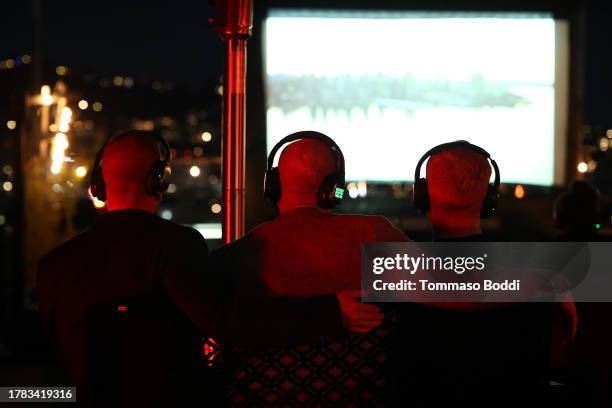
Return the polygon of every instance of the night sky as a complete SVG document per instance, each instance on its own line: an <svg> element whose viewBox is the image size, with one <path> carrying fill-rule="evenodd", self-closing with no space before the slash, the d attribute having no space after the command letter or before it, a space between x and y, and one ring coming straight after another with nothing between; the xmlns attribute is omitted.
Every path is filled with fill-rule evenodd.
<svg viewBox="0 0 612 408"><path fill-rule="evenodd" d="M171 80L194 89L219 78L223 65L223 43L207 22L213 11L208 0L189 1L185 0L107 0L103 1L39 0L42 6L42 49L45 62L51 67L62 64L70 68L105 76L124 75L134 76L149 75L152 79ZM612 127L609 113L612 102L612 59L609 49L612 36L609 20L612 10L611 1L585 1L584 20L586 24L580 56L584 64L584 102L586 123ZM3 1L3 9L0 15L0 60L32 52L33 45L32 0ZM359 3L346 0L347 5ZM254 34L258 34L258 27L254 27Z"/></svg>
<svg viewBox="0 0 612 408"><path fill-rule="evenodd" d="M208 1L174 1L164 0L132 1L108 0L101 2L67 1L63 0L51 1L41 0L42 20L41 31L43 56L47 64L61 65L102 75L148 75L159 80L173 80L195 88L220 76L223 64L223 43L207 22L212 12ZM0 59L32 52L34 42L32 10L32 0L12 1L0 16Z"/></svg>

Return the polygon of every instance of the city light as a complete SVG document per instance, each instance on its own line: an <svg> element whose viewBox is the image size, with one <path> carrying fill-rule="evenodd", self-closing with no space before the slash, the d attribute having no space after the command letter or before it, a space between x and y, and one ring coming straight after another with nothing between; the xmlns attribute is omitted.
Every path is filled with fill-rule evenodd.
<svg viewBox="0 0 612 408"><path fill-rule="evenodd" d="M196 157L201 157L203 154L203 150L200 146L196 146L193 150L193 155Z"/></svg>
<svg viewBox="0 0 612 408"><path fill-rule="evenodd" d="M85 110L87 109L89 105L87 101L85 100L81 100L78 102L78 106L81 110Z"/></svg>
<svg viewBox="0 0 612 408"><path fill-rule="evenodd" d="M13 188L13 184L9 181L7 181L3 183L3 188L6 192L10 192Z"/></svg>
<svg viewBox="0 0 612 408"><path fill-rule="evenodd" d="M75 174L78 178L82 178L86 176L87 174L87 168L83 166L80 166L75 169Z"/></svg>
<svg viewBox="0 0 612 408"><path fill-rule="evenodd" d="M358 197L359 195L358 187L357 187L356 183L352 182L347 185L347 189L349 194L349 197L353 199Z"/></svg>
<svg viewBox="0 0 612 408"><path fill-rule="evenodd" d="M610 139L612 139L612 129L608 129L606 132L606 136Z"/></svg>
<svg viewBox="0 0 612 408"><path fill-rule="evenodd" d="M11 165L8 164L3 166L3 173L9 176L12 175L13 171L13 169Z"/></svg>
<svg viewBox="0 0 612 408"><path fill-rule="evenodd" d="M16 121L12 120L8 120L10 121L7 121L6 125L8 129L13 130L15 129L17 125Z"/></svg>
<svg viewBox="0 0 612 408"><path fill-rule="evenodd" d="M63 133L57 133L54 138L52 145L51 160L52 158L51 172L54 174L58 174L61 172L65 159L65 151L69 145L66 135Z"/></svg>
<svg viewBox="0 0 612 408"><path fill-rule="evenodd" d="M26 54L22 56L22 59L23 63L27 65L28 64L31 62L31 56L27 54Z"/></svg>
<svg viewBox="0 0 612 408"><path fill-rule="evenodd" d="M173 214L171 210L167 209L162 211L161 216L163 219L170 220L173 218Z"/></svg>
<svg viewBox="0 0 612 408"><path fill-rule="evenodd" d="M363 198L367 196L367 182L362 180L357 183L357 186L358 196Z"/></svg>
<svg viewBox="0 0 612 408"><path fill-rule="evenodd" d="M66 75L67 71L67 68L64 66L61 65L56 67L56 74L60 76L62 76Z"/></svg>
<svg viewBox="0 0 612 408"><path fill-rule="evenodd" d="M7 59L5 63L6 67L10 69L14 67L15 65L15 61L12 59Z"/></svg>
<svg viewBox="0 0 612 408"><path fill-rule="evenodd" d="M123 85L124 79L122 76L115 76L113 80L113 84L118 87Z"/></svg>
<svg viewBox="0 0 612 408"><path fill-rule="evenodd" d="M102 111L103 107L102 103L98 102L94 102L92 106L92 108L95 112L99 112Z"/></svg>
<svg viewBox="0 0 612 408"><path fill-rule="evenodd" d="M515 186L514 193L514 194L517 199L521 199L524 198L525 194L525 190L523 186L519 184Z"/></svg>
<svg viewBox="0 0 612 408"><path fill-rule="evenodd" d="M168 193L172 194L176 192L177 188L178 187L174 184L169 184L167 191Z"/></svg>
<svg viewBox="0 0 612 408"><path fill-rule="evenodd" d="M134 82L133 78L132 78L128 76L124 78L124 86L127 88L131 88L133 86Z"/></svg>
<svg viewBox="0 0 612 408"><path fill-rule="evenodd" d="M60 116L59 131L62 132L67 132L69 131L69 127L72 116L72 112L70 108L66 107L64 107L61 112Z"/></svg>
<svg viewBox="0 0 612 408"><path fill-rule="evenodd" d="M189 170L190 175L195 178L196 177L198 177L201 173L201 171L199 167L194 165L195 166L191 166Z"/></svg>
<svg viewBox="0 0 612 408"><path fill-rule="evenodd" d="M583 161L578 164L577 167L578 172L582 173L586 173L588 169L588 167L587 163Z"/></svg>
<svg viewBox="0 0 612 408"><path fill-rule="evenodd" d="M51 90L49 86L44 84L41 88L41 101L44 106L50 106L53 102L53 98L51 95Z"/></svg>
<svg viewBox="0 0 612 408"><path fill-rule="evenodd" d="M212 137L212 134L210 132L206 131L202 133L201 138L204 142L208 142L211 141Z"/></svg>
<svg viewBox="0 0 612 408"><path fill-rule="evenodd" d="M211 206L211 211L215 214L219 214L221 212L222 208L220 204L216 203Z"/></svg>
<svg viewBox="0 0 612 408"><path fill-rule="evenodd" d="M0 214L0 226L5 224L6 222L6 218L5 216Z"/></svg>

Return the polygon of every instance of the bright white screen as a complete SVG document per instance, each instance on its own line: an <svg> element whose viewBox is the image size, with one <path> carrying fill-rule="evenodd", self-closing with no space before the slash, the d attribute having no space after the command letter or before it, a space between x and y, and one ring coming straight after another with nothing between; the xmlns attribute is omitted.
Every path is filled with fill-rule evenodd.
<svg viewBox="0 0 612 408"><path fill-rule="evenodd" d="M272 10L265 24L265 56L268 152L279 139L295 131L311 129L328 134L339 144L345 154L347 180L398 181L412 180L416 163L423 153L438 144L463 138L486 149L499 164L503 182L550 185L555 181L555 133L560 126L555 121L555 106L559 107L556 85L556 23L550 16L539 14L445 14L435 13Z"/></svg>

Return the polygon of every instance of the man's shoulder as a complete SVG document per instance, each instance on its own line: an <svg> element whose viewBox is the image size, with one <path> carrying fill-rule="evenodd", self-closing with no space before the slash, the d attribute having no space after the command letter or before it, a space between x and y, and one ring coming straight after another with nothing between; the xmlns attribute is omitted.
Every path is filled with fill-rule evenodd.
<svg viewBox="0 0 612 408"><path fill-rule="evenodd" d="M386 217L378 215L347 214L334 214L333 215L337 220L341 222L360 225L367 226L371 228L395 228L393 225Z"/></svg>
<svg viewBox="0 0 612 408"><path fill-rule="evenodd" d="M407 236L389 221L386 217L378 215L336 215L338 219L351 225L367 229L370 233L372 241L401 241L408 241Z"/></svg>
<svg viewBox="0 0 612 408"><path fill-rule="evenodd" d="M203 236L195 229L191 227L173 222L160 217L156 217L155 221L158 225L159 229L164 233L168 234L172 237L174 236L190 238L195 239L199 239Z"/></svg>
<svg viewBox="0 0 612 408"><path fill-rule="evenodd" d="M354 214L345 214L331 213L335 218L349 222L360 222L366 224L388 223L389 222L384 216L376 215Z"/></svg>
<svg viewBox="0 0 612 408"><path fill-rule="evenodd" d="M65 257L69 256L73 258L86 255L88 249L96 249L88 243L93 234L90 228L88 229L43 255L38 262L39 268L52 266L58 262L58 260L65 259Z"/></svg>

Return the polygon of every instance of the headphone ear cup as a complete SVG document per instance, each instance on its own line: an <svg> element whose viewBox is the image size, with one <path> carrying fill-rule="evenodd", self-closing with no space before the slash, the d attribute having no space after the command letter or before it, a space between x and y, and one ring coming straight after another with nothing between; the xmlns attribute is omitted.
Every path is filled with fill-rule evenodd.
<svg viewBox="0 0 612 408"><path fill-rule="evenodd" d="M96 191L96 195L95 195L99 200L104 202L107 200L106 189L105 181L101 178L97 181L96 186L97 184Z"/></svg>
<svg viewBox="0 0 612 408"><path fill-rule="evenodd" d="M413 185L413 203L414 207L418 212L422 213L426 213L429 209L429 200L427 184L427 180L424 178L418 178Z"/></svg>
<svg viewBox="0 0 612 408"><path fill-rule="evenodd" d="M493 185L488 185L487 193L481 208L481 218L485 218L494 215L496 211L499 198L499 193Z"/></svg>
<svg viewBox="0 0 612 408"><path fill-rule="evenodd" d="M147 181L147 193L151 195L158 195L164 192L168 187L169 183L168 183L171 172L170 166L166 165L166 163L158 159L153 165L150 172L149 177Z"/></svg>
<svg viewBox="0 0 612 408"><path fill-rule="evenodd" d="M91 195L97 199L101 201L106 201L106 186L102 174L100 167L94 167L91 174L91 179L90 183Z"/></svg>
<svg viewBox="0 0 612 408"><path fill-rule="evenodd" d="M277 166L271 169L266 171L264 178L264 196L273 203L277 203L280 199L281 195L281 189L279 172Z"/></svg>
<svg viewBox="0 0 612 408"><path fill-rule="evenodd" d="M344 186L340 179L339 175L336 173L332 173L324 179L319 188L317 195L318 207L326 209L332 209L341 202L344 195Z"/></svg>
<svg viewBox="0 0 612 408"><path fill-rule="evenodd" d="M171 176L172 173L171 166L162 162L163 164L162 177L160 189L160 192L165 192L168 188L170 184Z"/></svg>

